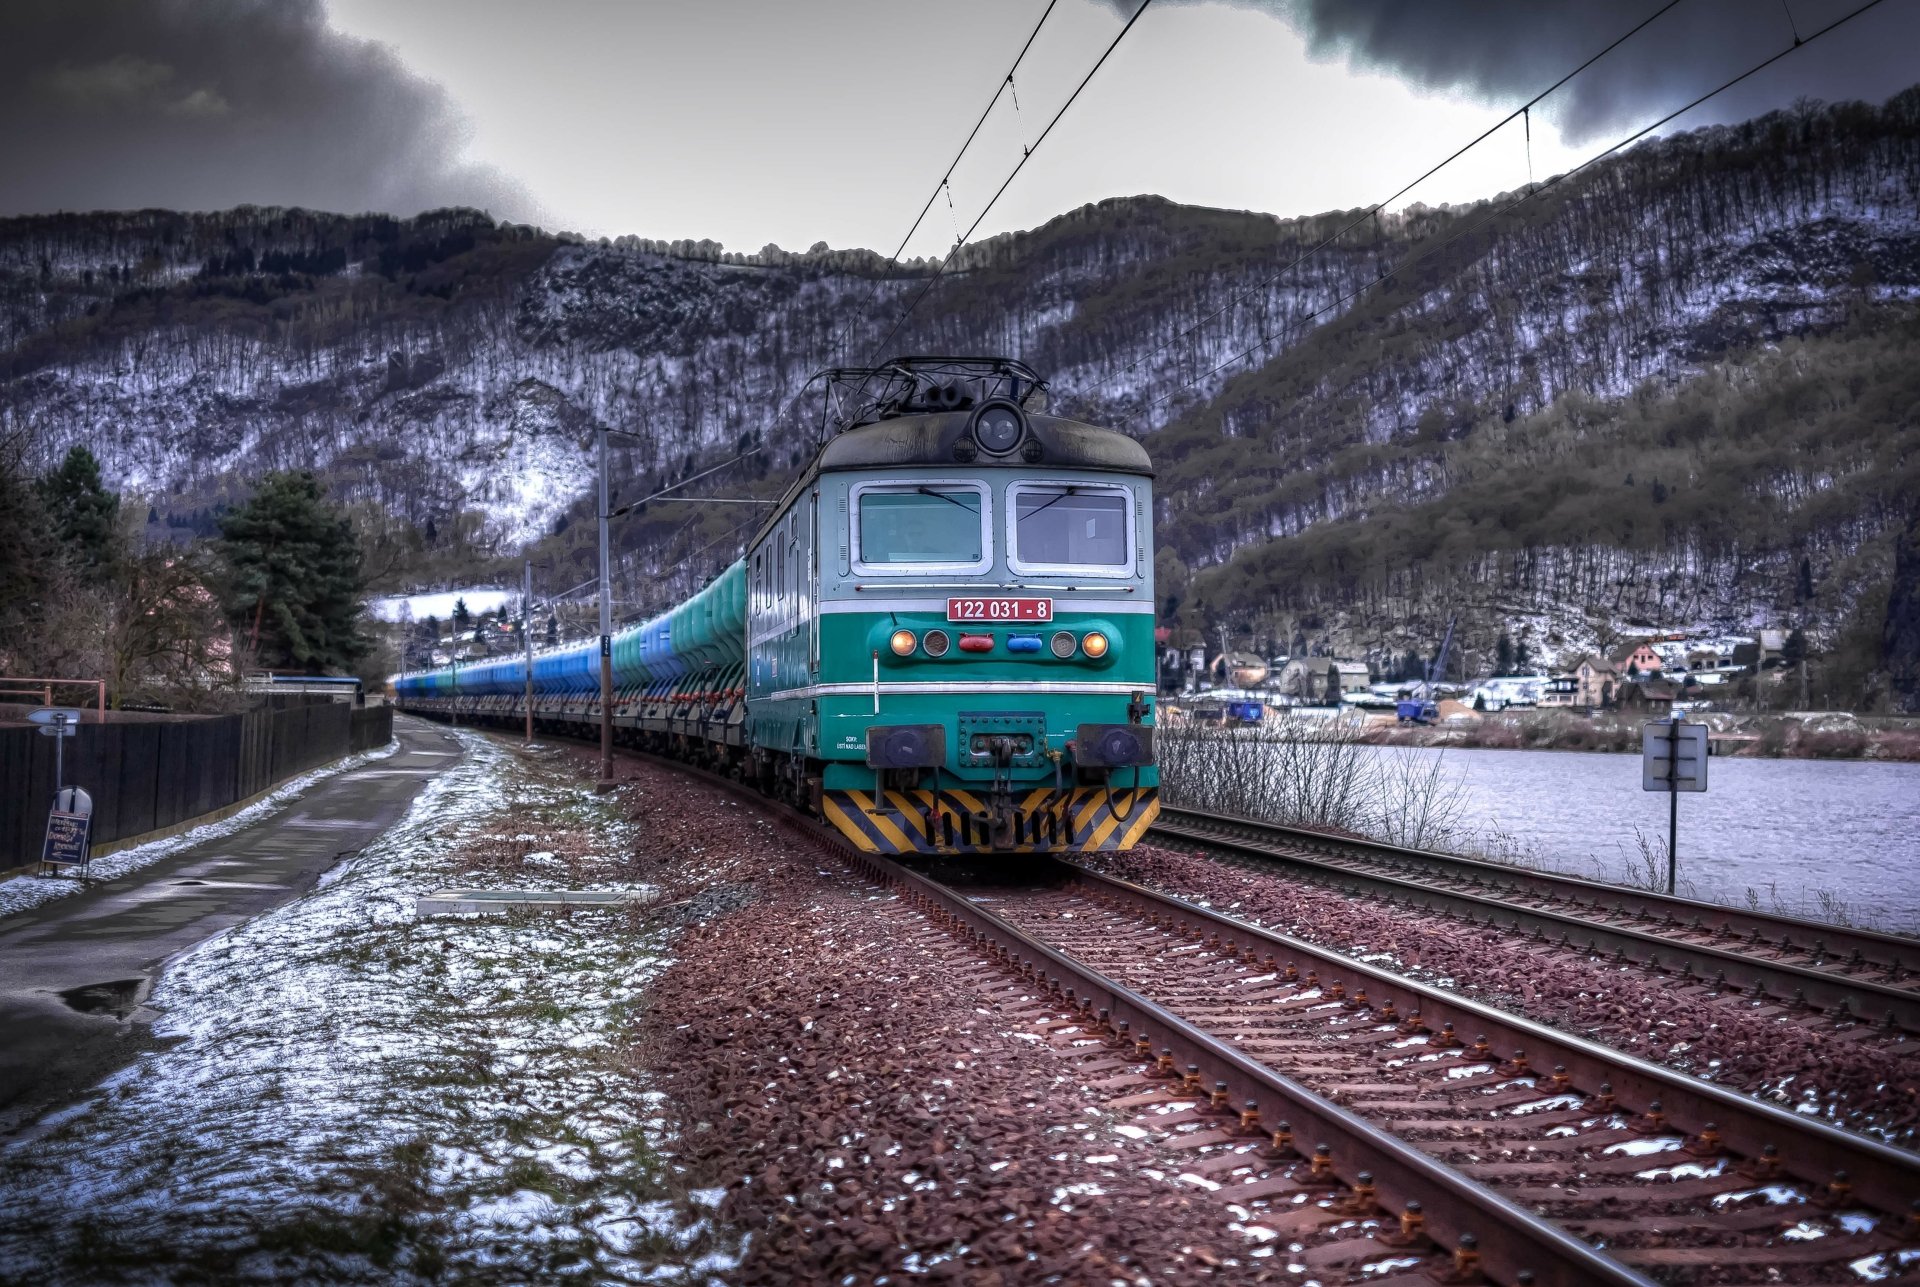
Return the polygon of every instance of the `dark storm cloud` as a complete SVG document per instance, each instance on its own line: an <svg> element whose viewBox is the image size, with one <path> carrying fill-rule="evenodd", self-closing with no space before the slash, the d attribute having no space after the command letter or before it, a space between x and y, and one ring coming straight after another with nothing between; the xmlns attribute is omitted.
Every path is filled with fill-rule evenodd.
<svg viewBox="0 0 1920 1287"><path fill-rule="evenodd" d="M0 6L0 213L156 207L210 209L248 203L404 214L450 204L479 206L505 217L532 217L535 205L519 186L498 173L460 161L465 121L443 89L413 74L386 48L329 30L320 0L5 0Z"/></svg>
<svg viewBox="0 0 1920 1287"><path fill-rule="evenodd" d="M1516 105L1531 98L1660 8L1663 0L1229 0L1241 6L1271 13L1302 31L1314 56L1344 59L1357 68L1381 71L1427 89L1467 93L1499 105ZM1630 129L1680 105L1793 42L1795 27L1802 38L1859 6L1861 0L1685 0L1559 91L1543 107L1573 142ZM1714 120L1744 119L1801 98L1881 101L1920 78L1920 2L1885 0L1882 4L1714 100L1702 113ZM1112 0L1116 8L1130 13L1136 0Z"/></svg>

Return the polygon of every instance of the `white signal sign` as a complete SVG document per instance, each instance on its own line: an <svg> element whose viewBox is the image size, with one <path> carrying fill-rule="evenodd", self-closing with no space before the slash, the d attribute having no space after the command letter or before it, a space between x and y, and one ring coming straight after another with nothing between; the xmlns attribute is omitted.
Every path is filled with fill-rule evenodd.
<svg viewBox="0 0 1920 1287"><path fill-rule="evenodd" d="M1643 725L1643 790L1651 792L1703 792L1707 790L1709 754L1709 726L1705 724L1659 721Z"/></svg>

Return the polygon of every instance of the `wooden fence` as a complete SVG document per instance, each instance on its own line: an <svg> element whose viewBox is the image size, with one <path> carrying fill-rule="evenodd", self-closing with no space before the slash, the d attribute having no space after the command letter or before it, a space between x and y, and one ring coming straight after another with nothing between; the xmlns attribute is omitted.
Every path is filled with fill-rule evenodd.
<svg viewBox="0 0 1920 1287"><path fill-rule="evenodd" d="M293 777L353 753L385 745L392 736L392 707L359 707L316 699L274 703L239 714L123 723L82 723L64 745L64 782L88 790L93 801L92 843L96 846L176 826L255 796ZM0 869L36 862L55 789L55 742L32 728L0 728Z"/></svg>

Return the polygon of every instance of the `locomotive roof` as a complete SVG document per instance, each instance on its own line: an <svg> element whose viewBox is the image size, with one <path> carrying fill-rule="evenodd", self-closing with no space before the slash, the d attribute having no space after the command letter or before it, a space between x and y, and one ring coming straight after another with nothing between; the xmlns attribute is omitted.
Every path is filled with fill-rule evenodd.
<svg viewBox="0 0 1920 1287"><path fill-rule="evenodd" d="M1064 418L1029 414L1025 418L1041 450L1040 460L1030 462L1019 452L1005 457L956 455L956 444L969 437L973 414L970 410L893 417L841 432L829 441L787 491L748 543L751 549L823 472L910 467L914 465L971 465L977 467L1016 466L1040 472L1063 469L1089 469L1154 476L1150 456L1139 442L1117 431Z"/></svg>
<svg viewBox="0 0 1920 1287"><path fill-rule="evenodd" d="M1006 457L957 458L955 445L968 436L973 413L960 411L894 417L842 432L828 442L809 469L802 484L821 472L923 465L1024 465L1040 469L1092 469L1152 475L1150 456L1136 440L1116 431L1063 418L1038 415L1025 417L1042 452L1039 461L1029 461L1017 454Z"/></svg>

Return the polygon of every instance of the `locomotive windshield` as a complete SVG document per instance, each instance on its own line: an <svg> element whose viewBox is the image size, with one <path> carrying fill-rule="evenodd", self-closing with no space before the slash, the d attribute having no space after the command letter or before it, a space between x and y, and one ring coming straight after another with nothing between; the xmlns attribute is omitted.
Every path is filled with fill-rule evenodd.
<svg viewBox="0 0 1920 1287"><path fill-rule="evenodd" d="M1122 572L1131 564L1132 545L1128 533L1129 496L1124 488L1078 484L1021 484L1012 487L1013 541L1010 553L1015 566L1028 569L1054 568L1095 569Z"/></svg>
<svg viewBox="0 0 1920 1287"><path fill-rule="evenodd" d="M920 484L857 489L859 562L871 566L922 566L931 565L976 567L989 561L984 522L985 490L974 484Z"/></svg>

